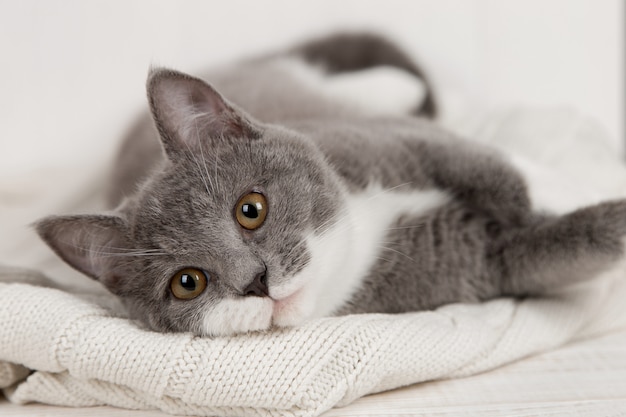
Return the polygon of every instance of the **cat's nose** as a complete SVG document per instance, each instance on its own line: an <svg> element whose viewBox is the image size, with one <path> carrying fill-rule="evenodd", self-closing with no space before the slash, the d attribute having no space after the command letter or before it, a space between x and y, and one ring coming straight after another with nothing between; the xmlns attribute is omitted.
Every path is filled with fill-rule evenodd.
<svg viewBox="0 0 626 417"><path fill-rule="evenodd" d="M267 271L265 270L256 275L252 282L244 289L243 293L245 296L249 296L268 297L269 295L267 284Z"/></svg>

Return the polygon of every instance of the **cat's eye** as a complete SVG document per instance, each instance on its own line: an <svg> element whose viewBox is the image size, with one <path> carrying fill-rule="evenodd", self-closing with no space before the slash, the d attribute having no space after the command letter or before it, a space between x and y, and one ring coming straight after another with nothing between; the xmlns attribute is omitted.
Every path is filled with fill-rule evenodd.
<svg viewBox="0 0 626 417"><path fill-rule="evenodd" d="M263 194L256 192L252 192L243 196L238 202L235 208L235 216L238 223L244 228L248 230L254 230L259 228L265 221L267 214L267 201Z"/></svg>
<svg viewBox="0 0 626 417"><path fill-rule="evenodd" d="M184 300L189 300L194 298L201 294L205 289L207 285L208 277L204 271L194 268L185 268L175 274L172 278L170 285L171 292L176 298Z"/></svg>

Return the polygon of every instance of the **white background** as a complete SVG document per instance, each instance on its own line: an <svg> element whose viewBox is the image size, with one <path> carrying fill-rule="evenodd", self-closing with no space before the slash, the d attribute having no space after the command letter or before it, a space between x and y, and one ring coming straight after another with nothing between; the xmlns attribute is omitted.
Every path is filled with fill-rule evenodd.
<svg viewBox="0 0 626 417"><path fill-rule="evenodd" d="M145 106L144 85L149 65L168 65L192 73L214 63L287 45L311 35L338 29L377 29L394 37L419 59L439 88L458 92L477 105L490 107L511 104L541 106L568 105L599 119L621 150L623 139L624 90L623 43L624 4L619 0L541 0L301 1L256 1L42 0L18 1L0 0L0 185L16 182L26 171L45 173L76 160L106 160L131 120Z"/></svg>

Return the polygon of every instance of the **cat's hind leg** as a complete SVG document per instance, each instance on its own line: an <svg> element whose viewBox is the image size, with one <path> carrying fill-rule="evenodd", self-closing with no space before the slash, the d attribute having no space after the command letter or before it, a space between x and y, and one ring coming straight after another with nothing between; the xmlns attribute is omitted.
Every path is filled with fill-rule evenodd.
<svg viewBox="0 0 626 417"><path fill-rule="evenodd" d="M490 267L494 269L494 276L499 277L501 292L505 295L527 295L540 294L558 288L590 279L609 268L623 256L626 227L626 200L618 200L583 208L562 216L546 217L539 218L529 226L506 232L495 242L488 255Z"/></svg>

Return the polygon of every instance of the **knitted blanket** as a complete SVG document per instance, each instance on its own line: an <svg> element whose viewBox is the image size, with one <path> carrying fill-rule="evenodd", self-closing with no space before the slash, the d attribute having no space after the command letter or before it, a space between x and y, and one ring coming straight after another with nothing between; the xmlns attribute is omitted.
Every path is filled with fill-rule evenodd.
<svg viewBox="0 0 626 417"><path fill-rule="evenodd" d="M361 315L313 320L298 328L220 338L201 338L186 334L163 334L145 331L128 319L116 315L112 296L88 297L56 289L35 286L39 273L20 269L0 268L0 387L11 401L18 403L34 401L57 405L88 406L105 404L134 409L159 409L172 414L199 415L315 416L332 407L344 405L364 395L424 381L465 376L481 372L547 349L552 349L574 339L588 337L626 325L626 260L592 281L548 296L521 300L499 299L480 304L452 304L433 311L394 315ZM554 199L557 210L566 210L604 198L626 195L626 172L615 152L603 140L603 132L572 112L531 112L515 110L494 114L479 124L455 122L455 128L502 149L531 175L538 175L554 188L531 191Z"/></svg>

